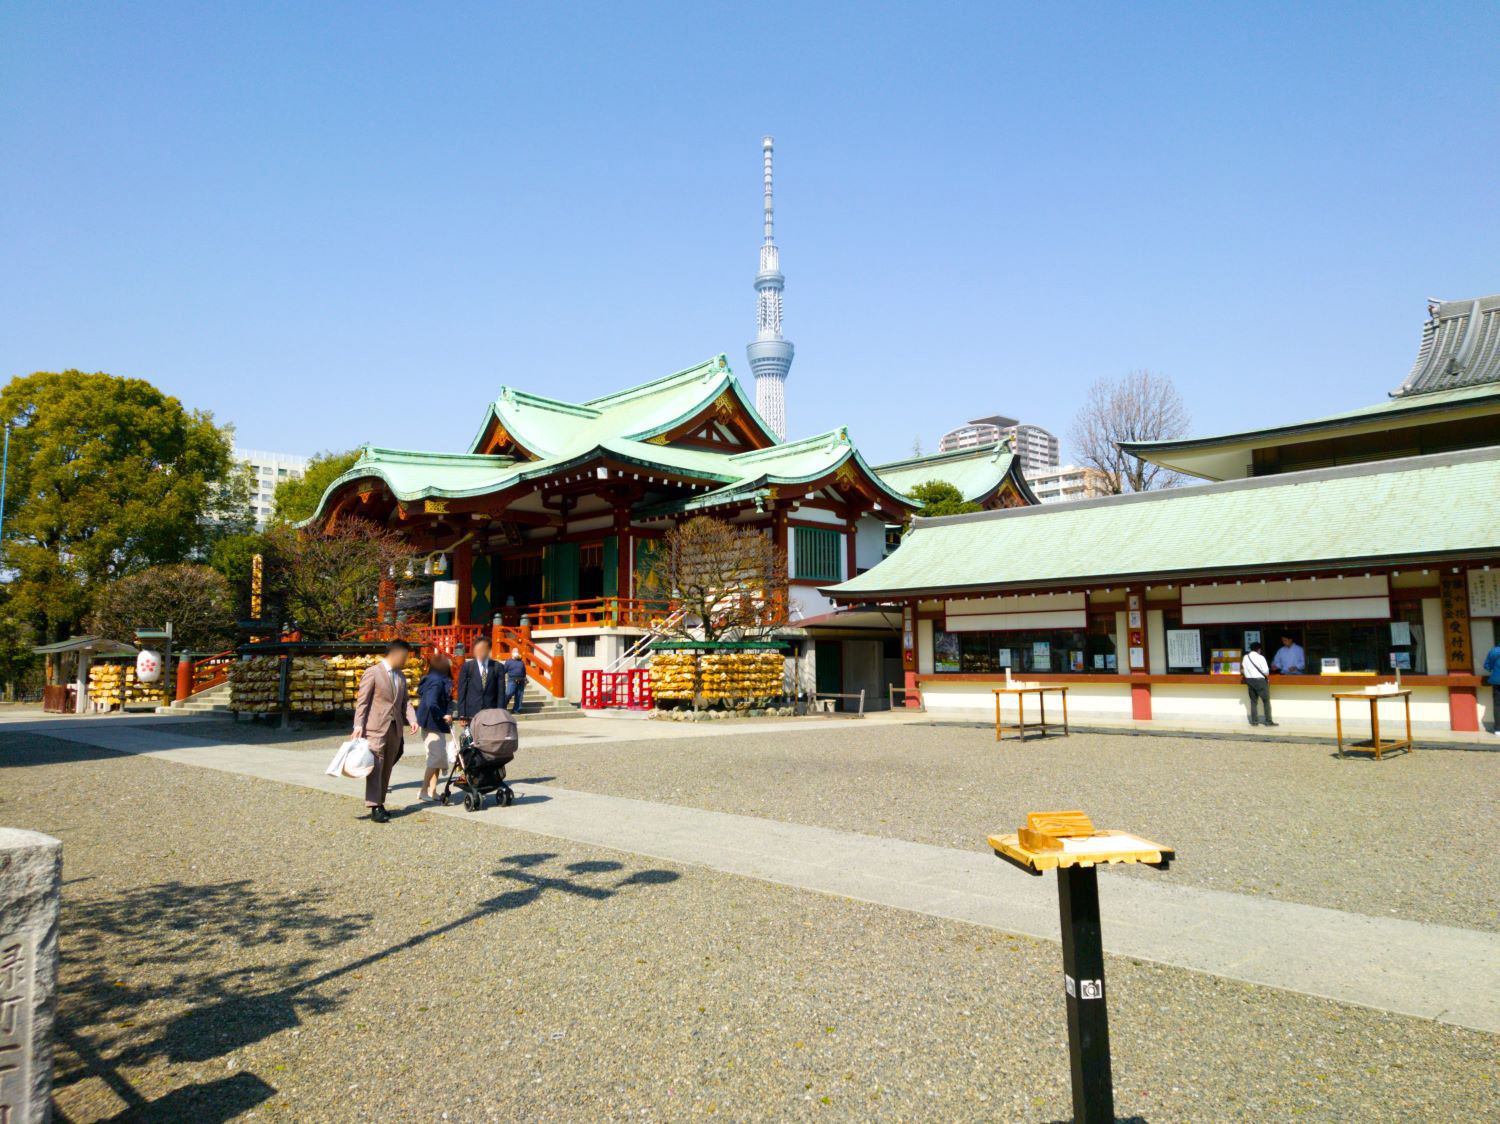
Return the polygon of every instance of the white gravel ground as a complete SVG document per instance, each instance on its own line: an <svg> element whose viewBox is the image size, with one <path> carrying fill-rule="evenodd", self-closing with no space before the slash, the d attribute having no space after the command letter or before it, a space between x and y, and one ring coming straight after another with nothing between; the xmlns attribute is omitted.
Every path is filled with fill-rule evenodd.
<svg viewBox="0 0 1500 1124"><path fill-rule="evenodd" d="M474 831L462 820L411 813L381 827L359 817L357 801L139 757L118 757L38 737L0 735L0 822L47 831L65 840L64 976L57 1097L61 1119L474 1120L1055 1120L1069 1115L1057 947L932 918L515 834ZM1495 1037L1115 958L1108 963L1119 1113L1153 1121L1494 1119L1500 1112ZM701 750L753 752L747 739L725 739Z"/></svg>

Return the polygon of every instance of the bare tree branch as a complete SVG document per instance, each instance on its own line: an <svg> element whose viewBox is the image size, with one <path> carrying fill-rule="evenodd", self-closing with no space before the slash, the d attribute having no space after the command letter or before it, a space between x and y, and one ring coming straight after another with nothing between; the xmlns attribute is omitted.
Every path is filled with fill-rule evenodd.
<svg viewBox="0 0 1500 1124"><path fill-rule="evenodd" d="M1180 485L1181 475L1131 455L1119 448L1124 443L1165 440L1181 436L1187 429L1189 415L1170 377L1141 370L1129 373L1117 382L1105 378L1093 383L1069 433L1078 461L1102 472L1106 476L1105 486L1111 494L1144 491Z"/></svg>

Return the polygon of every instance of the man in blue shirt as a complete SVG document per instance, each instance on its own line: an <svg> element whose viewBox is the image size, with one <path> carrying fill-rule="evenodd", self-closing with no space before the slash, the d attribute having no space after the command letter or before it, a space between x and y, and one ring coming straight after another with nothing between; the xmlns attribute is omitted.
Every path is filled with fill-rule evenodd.
<svg viewBox="0 0 1500 1124"><path fill-rule="evenodd" d="M1500 641L1499 639L1486 655L1482 666L1492 690L1492 702L1491 706L1492 724L1496 736L1500 736Z"/></svg>
<svg viewBox="0 0 1500 1124"><path fill-rule="evenodd" d="M1306 663L1304 650L1291 635L1282 635L1282 645L1273 658L1271 667L1274 672L1281 674L1305 674Z"/></svg>

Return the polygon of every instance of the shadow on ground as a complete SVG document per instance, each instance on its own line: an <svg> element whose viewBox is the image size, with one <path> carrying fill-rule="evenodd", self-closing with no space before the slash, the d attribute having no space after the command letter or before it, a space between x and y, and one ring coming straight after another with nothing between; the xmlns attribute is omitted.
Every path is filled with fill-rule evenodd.
<svg viewBox="0 0 1500 1124"><path fill-rule="evenodd" d="M559 894L603 903L621 893L675 882L681 875L665 869L630 870L616 861L583 861L551 869L554 852L529 852L502 857L493 875L505 888L455 919L354 958L337 962L340 949L363 950L372 914L330 912L321 893L267 893L245 880L198 885L177 881L136 888L112 898L65 905L62 990L58 1026L57 1090L98 1077L128 1106L116 1119L223 1121L275 1095L276 1089L253 1072L178 1088L153 1101L135 1088L125 1071L154 1063L202 1063L221 1058L338 1007L356 986L345 977L500 911L520 909Z"/></svg>

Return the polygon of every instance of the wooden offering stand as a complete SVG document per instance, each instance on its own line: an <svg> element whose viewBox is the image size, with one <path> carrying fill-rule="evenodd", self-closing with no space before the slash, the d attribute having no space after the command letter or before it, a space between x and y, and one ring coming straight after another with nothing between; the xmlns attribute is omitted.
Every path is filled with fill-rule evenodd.
<svg viewBox="0 0 1500 1124"><path fill-rule="evenodd" d="M1176 856L1174 850L1127 832L1095 829L1089 815L1075 811L1029 813L1026 825L1009 835L988 837L997 856L1037 877L1050 868L1057 871L1071 1071L1075 1121L1091 1124L1115 1121L1104 984L1102 937L1098 903L1097 866L1102 863L1142 863L1165 871Z"/></svg>

